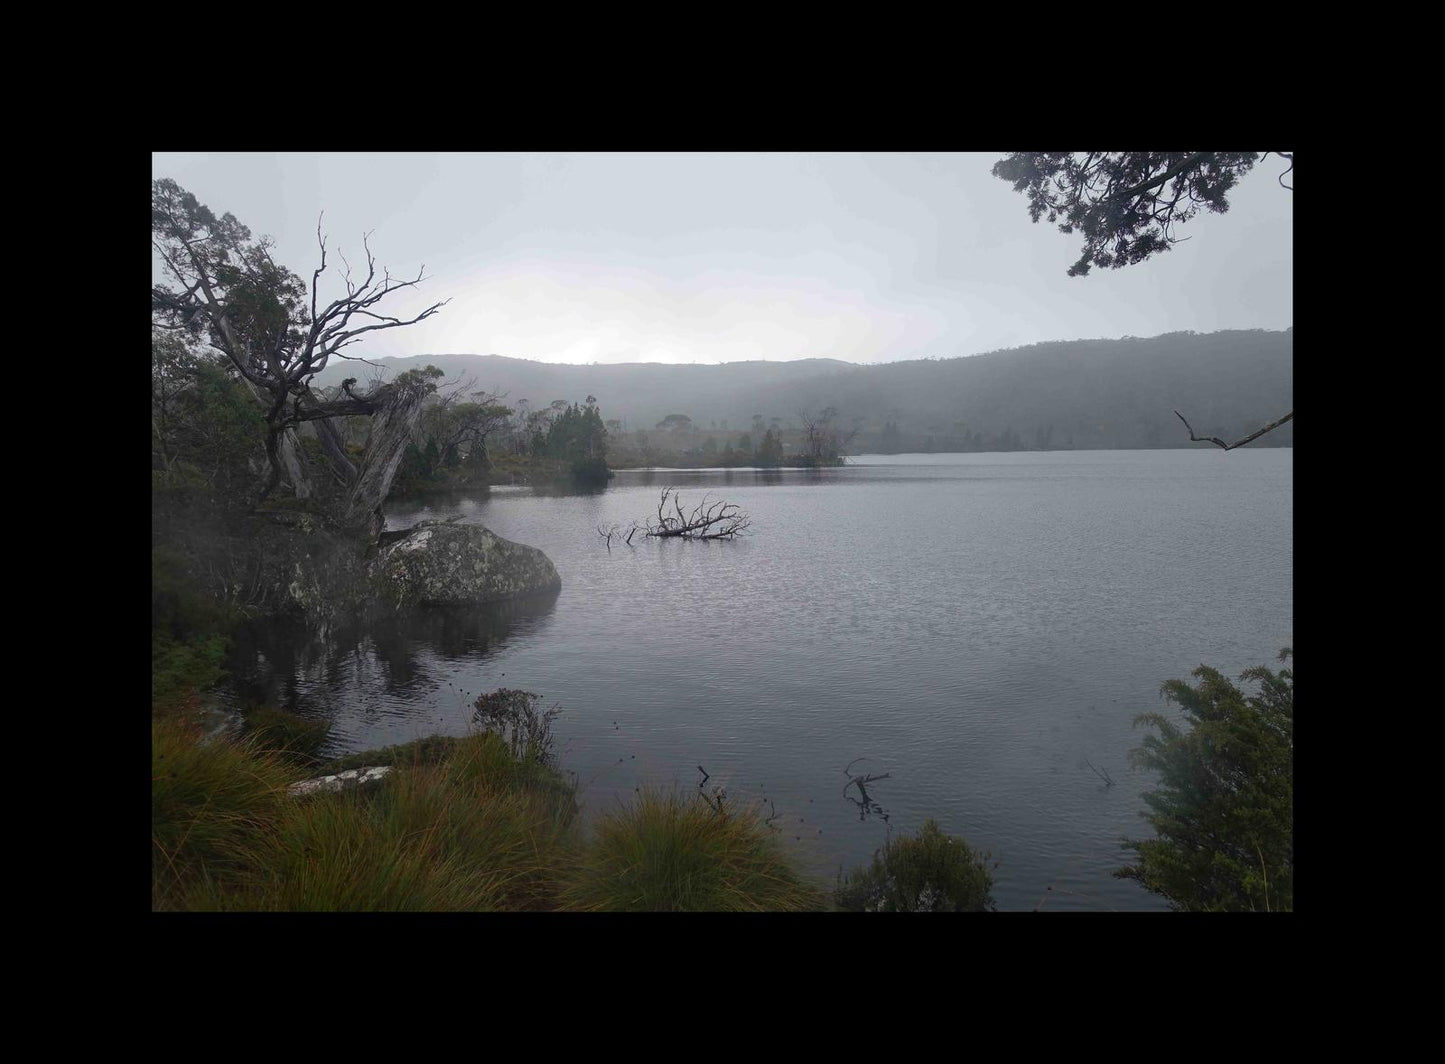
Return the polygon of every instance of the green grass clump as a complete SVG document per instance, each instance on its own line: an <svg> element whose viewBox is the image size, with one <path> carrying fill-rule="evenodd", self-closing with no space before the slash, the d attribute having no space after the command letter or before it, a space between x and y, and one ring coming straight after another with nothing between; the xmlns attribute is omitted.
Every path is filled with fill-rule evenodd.
<svg viewBox="0 0 1445 1064"><path fill-rule="evenodd" d="M867 868L855 869L837 891L838 907L851 911L992 911L994 906L989 855L973 850L963 838L945 834L932 819L925 821L916 837L903 836L886 844Z"/></svg>
<svg viewBox="0 0 1445 1064"><path fill-rule="evenodd" d="M795 911L823 909L825 898L790 867L769 830L754 813L723 803L720 810L699 797L645 790L627 807L602 816L571 874L563 896L564 908L588 911Z"/></svg>
<svg viewBox="0 0 1445 1064"><path fill-rule="evenodd" d="M202 742L197 728L179 719L152 719L153 870L152 904L155 909L190 908L195 892L220 890L250 869L253 840L274 830L288 806L284 788L298 777L281 757L260 750L250 743Z"/></svg>
<svg viewBox="0 0 1445 1064"><path fill-rule="evenodd" d="M277 911L502 911L555 908L557 885L569 860L575 801L572 786L542 766L516 761L498 736L484 733L450 741L446 758L425 760L438 744L416 746L413 761L393 760L394 773L374 788L288 800L273 821L244 839L245 871L193 889L186 899L197 907Z"/></svg>
<svg viewBox="0 0 1445 1064"><path fill-rule="evenodd" d="M322 770L303 767L284 751L264 748L256 730L240 739L202 739L199 729L174 716L153 719L153 908L162 909L309 911L723 910L746 911L822 909L826 898L794 872L759 817L716 800L646 792L630 806L606 817L584 843L578 834L576 788L539 757L513 754L509 740L492 731L456 738L435 737L353 757L358 765L391 764L394 770L380 783L363 789L298 797L287 795L288 784Z"/></svg>

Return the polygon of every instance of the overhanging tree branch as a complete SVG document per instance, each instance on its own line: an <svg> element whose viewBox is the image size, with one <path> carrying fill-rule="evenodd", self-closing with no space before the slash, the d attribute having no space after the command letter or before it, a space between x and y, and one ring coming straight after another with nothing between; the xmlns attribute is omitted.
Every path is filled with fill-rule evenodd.
<svg viewBox="0 0 1445 1064"><path fill-rule="evenodd" d="M1210 436L1203 437L1196 435L1187 421L1176 409L1175 414L1184 424L1192 442L1211 442L1227 451L1243 446L1288 422L1293 419L1293 411L1287 414L1234 443L1227 443L1218 437Z"/></svg>

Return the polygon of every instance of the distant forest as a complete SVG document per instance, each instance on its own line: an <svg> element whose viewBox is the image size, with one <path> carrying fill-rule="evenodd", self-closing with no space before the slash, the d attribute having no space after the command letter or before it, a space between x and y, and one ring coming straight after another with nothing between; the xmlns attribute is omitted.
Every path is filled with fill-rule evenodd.
<svg viewBox="0 0 1445 1064"><path fill-rule="evenodd" d="M828 359L700 365L637 364L559 365L492 355L431 355L379 360L383 377L432 364L444 370L448 384L465 378L514 407L524 400L534 408L594 395L613 439L652 432L679 416L720 445L732 435L796 431L804 415L832 409L836 426L853 433L848 453L876 453L1197 447L1173 412L1181 411L1198 434L1238 439L1293 409L1292 330L1165 334L1157 337L1054 342L972 356L859 365ZM335 386L348 376L367 381L379 372L358 362L339 362L318 376L317 385ZM1293 446L1292 422L1250 446Z"/></svg>

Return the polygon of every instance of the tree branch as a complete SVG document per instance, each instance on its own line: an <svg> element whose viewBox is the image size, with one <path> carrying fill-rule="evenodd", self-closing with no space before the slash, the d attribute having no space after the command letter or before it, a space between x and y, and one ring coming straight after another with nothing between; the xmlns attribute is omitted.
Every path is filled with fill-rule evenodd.
<svg viewBox="0 0 1445 1064"><path fill-rule="evenodd" d="M1211 436L1205 437L1197 436L1181 413L1175 410L1176 415L1184 424L1189 433L1192 442L1211 442L1227 451L1247 444L1291 420L1293 416L1293 411L1268 424L1251 434L1231 444L1217 437Z"/></svg>

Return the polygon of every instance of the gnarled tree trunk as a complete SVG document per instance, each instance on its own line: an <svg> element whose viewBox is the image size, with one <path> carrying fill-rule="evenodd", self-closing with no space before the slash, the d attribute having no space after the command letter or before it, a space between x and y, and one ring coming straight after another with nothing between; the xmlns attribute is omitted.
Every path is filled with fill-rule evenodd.
<svg viewBox="0 0 1445 1064"><path fill-rule="evenodd" d="M373 416L371 435L359 469L355 468L341 518L344 527L363 532L374 539L379 536L383 522L381 508L406 449L417 428L425 393L417 388L389 388Z"/></svg>
<svg viewBox="0 0 1445 1064"><path fill-rule="evenodd" d="M287 427L277 440L277 451L297 498L308 498L312 493L310 484L306 476L298 455L299 441L294 428Z"/></svg>

